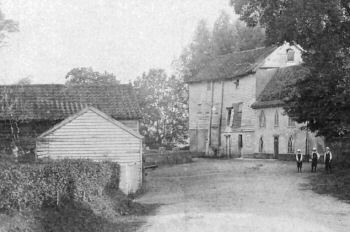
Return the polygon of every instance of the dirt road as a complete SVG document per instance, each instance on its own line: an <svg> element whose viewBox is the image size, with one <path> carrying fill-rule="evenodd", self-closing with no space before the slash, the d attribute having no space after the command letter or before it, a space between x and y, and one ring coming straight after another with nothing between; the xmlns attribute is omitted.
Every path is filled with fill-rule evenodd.
<svg viewBox="0 0 350 232"><path fill-rule="evenodd" d="M282 232L309 231L321 232L326 231L350 231L350 205L337 200L330 196L316 194L307 188L308 181L307 176L312 175L309 171L309 165L304 165L304 173L296 173L295 163L265 160L220 160L198 159L194 163L162 168L152 171L147 177L148 192L137 201L144 203L161 204L156 213L148 218L146 223L139 231L165 232L216 231L257 231L261 232L270 231Z"/></svg>

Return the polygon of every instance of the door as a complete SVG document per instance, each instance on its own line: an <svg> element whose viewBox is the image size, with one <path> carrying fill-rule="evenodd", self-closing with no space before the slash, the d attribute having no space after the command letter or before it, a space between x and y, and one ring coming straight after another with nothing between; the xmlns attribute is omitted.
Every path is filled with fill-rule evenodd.
<svg viewBox="0 0 350 232"><path fill-rule="evenodd" d="M225 145L226 149L226 156L229 157L231 156L231 152L230 139L230 135L226 135L228 136L225 136L226 140L226 147Z"/></svg>
<svg viewBox="0 0 350 232"><path fill-rule="evenodd" d="M274 158L278 158L279 150L279 136L274 136Z"/></svg>
<svg viewBox="0 0 350 232"><path fill-rule="evenodd" d="M240 158L242 155L243 142L243 138L242 134L239 134L238 137L238 152Z"/></svg>

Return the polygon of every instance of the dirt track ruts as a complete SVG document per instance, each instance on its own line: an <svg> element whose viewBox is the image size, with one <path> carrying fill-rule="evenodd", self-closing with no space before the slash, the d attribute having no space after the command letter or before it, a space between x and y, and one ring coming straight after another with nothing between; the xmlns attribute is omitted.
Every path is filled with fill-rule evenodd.
<svg viewBox="0 0 350 232"><path fill-rule="evenodd" d="M194 163L160 168L150 172L147 178L147 186L148 192L137 201L144 203L161 204L155 214L148 217L147 222L139 231L171 232L202 231L233 231L237 232L244 231L274 231L278 232L313 231L318 232L329 231L350 232L350 205L340 201L330 196L316 194L308 188L308 176L312 174L309 166L306 162L303 167L303 173L297 173L295 163L266 160L243 160L239 159L229 160L197 159Z"/></svg>

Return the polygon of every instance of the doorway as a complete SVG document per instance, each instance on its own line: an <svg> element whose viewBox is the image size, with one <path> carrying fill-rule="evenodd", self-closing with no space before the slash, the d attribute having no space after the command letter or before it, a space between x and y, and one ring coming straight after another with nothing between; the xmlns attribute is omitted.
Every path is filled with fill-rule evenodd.
<svg viewBox="0 0 350 232"><path fill-rule="evenodd" d="M242 155L243 142L243 138L242 134L239 134L238 137L238 154L240 158Z"/></svg>
<svg viewBox="0 0 350 232"><path fill-rule="evenodd" d="M279 136L275 135L274 138L274 158L276 159L278 158L279 150Z"/></svg>
<svg viewBox="0 0 350 232"><path fill-rule="evenodd" d="M226 147L225 145L226 149L226 156L229 158L231 155L231 148L230 139L230 135L226 135L228 136L225 136L226 140Z"/></svg>

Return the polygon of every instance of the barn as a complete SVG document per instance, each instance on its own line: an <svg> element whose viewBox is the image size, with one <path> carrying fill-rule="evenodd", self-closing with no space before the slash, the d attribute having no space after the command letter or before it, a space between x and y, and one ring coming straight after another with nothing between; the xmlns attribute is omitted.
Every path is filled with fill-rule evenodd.
<svg viewBox="0 0 350 232"><path fill-rule="evenodd" d="M120 179L119 188L127 194L135 192L141 184L142 180L142 136L101 111L93 107L88 107L69 117L42 134L37 138L36 153L39 158L48 157L52 159L77 158L78 159L85 158L97 161L102 161L106 160L116 162L120 165Z"/></svg>
<svg viewBox="0 0 350 232"><path fill-rule="evenodd" d="M139 121L142 115L134 90L130 84L96 85L74 85L68 86L56 84L38 85L6 85L0 86L0 155L12 156L16 148L20 158L28 158L35 159L37 154L41 156L50 155L54 158L72 157L87 158L98 160L110 160L117 161L121 166L121 179L120 186L123 191L127 193L136 191L137 186L141 183L141 138L139 134ZM59 136L68 132L66 139ZM73 130L69 131L71 125ZM81 126L77 128L73 126Z"/></svg>

